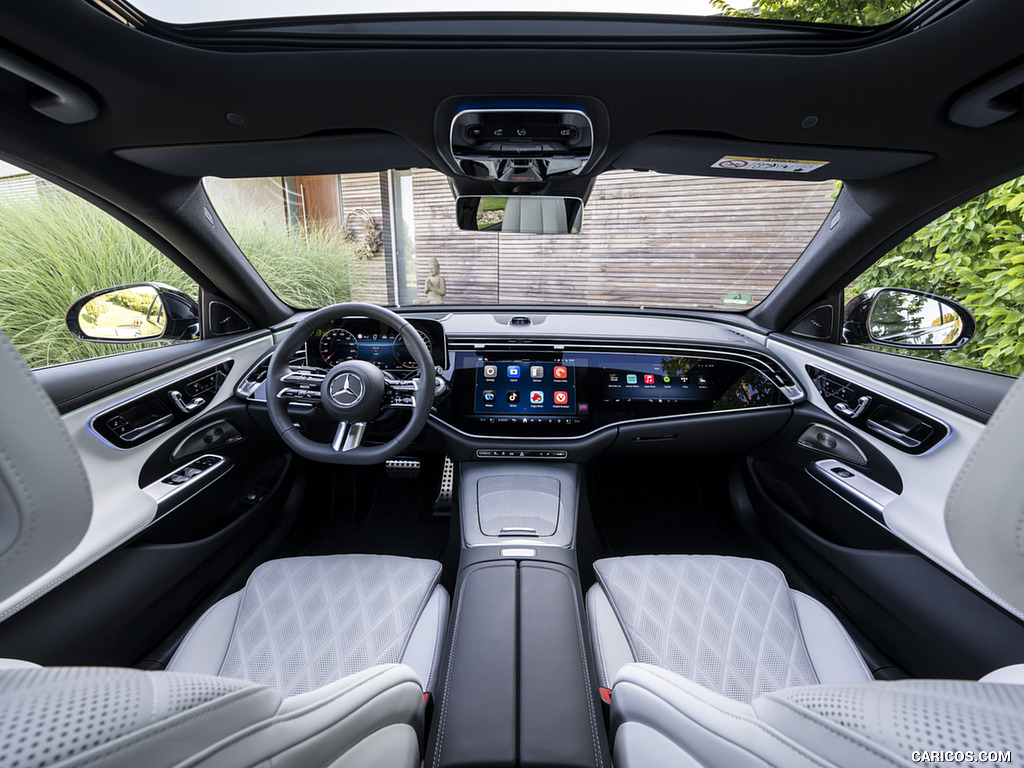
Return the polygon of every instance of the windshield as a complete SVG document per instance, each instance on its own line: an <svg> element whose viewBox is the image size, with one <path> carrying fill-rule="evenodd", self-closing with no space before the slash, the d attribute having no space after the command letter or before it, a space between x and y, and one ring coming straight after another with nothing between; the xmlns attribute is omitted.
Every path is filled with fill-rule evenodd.
<svg viewBox="0 0 1024 768"><path fill-rule="evenodd" d="M834 183L674 176L650 172L612 171L598 177L583 214L582 233L575 235L543 235L461 231L456 225L455 200L447 177L432 170L415 169L382 173L227 180L207 178L206 187L215 207L239 246L274 291L292 307L309 309L344 301L364 301L391 306L428 305L516 305L654 308L746 311L764 299L782 279L819 228L833 205Z"/></svg>
<svg viewBox="0 0 1024 768"><path fill-rule="evenodd" d="M174 24L189 24L267 19L298 19L303 17L427 13L575 13L620 15L629 14L651 14L669 16L704 16L715 15L866 26L881 25L901 17L921 4L922 0L753 0L747 2L730 2L726 0L642 0L625 4L619 0L488 0L379 0L373 3L343 2L336 0L294 0L284 3L279 0L131 0L131 5L149 17Z"/></svg>

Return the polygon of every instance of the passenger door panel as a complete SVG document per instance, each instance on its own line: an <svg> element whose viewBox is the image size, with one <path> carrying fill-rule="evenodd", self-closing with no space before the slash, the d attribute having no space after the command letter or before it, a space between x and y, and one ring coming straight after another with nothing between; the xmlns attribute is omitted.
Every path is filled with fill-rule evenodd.
<svg viewBox="0 0 1024 768"><path fill-rule="evenodd" d="M877 377L875 369L845 355L831 355L832 345L811 346L772 336L768 347L786 362L809 396L784 430L749 455L745 471L745 492L760 524L825 595L895 663L915 676L976 678L999 666L1024 661L1024 624L1002 608L958 559L946 533L944 518L945 499L964 460L984 426L975 393L996 391L990 375L901 357L900 377ZM842 438L800 441L813 424ZM892 436L868 423L882 417L896 434ZM843 383L850 391L838 394L828 383ZM914 388L902 384L907 376L918 381ZM860 413L853 413L865 397L870 400ZM838 457L834 443L849 450ZM999 376L1007 388L1012 380Z"/></svg>

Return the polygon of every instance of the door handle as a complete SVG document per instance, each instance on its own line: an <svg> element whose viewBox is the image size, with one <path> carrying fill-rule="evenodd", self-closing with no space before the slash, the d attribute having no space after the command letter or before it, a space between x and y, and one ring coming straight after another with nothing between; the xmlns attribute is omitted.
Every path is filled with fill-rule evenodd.
<svg viewBox="0 0 1024 768"><path fill-rule="evenodd" d="M175 390L172 390L167 393L175 406L183 413L188 414L196 411L206 404L206 400L201 397L195 397L191 402L186 403L181 393Z"/></svg>
<svg viewBox="0 0 1024 768"><path fill-rule="evenodd" d="M861 415L867 408L870 405L872 398L866 395L858 398L856 405L852 406L844 402L837 402L834 407L837 412L851 419L855 419Z"/></svg>

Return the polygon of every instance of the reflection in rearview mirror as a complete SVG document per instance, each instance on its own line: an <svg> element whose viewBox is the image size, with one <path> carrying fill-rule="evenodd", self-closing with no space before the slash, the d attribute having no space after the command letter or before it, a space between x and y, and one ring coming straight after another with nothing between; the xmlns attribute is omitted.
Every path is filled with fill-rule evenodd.
<svg viewBox="0 0 1024 768"><path fill-rule="evenodd" d="M542 234L578 234L581 229L583 210L583 199L572 197L535 196L482 196L478 197L461 197L456 200L457 223L460 229L467 231Z"/></svg>
<svg viewBox="0 0 1024 768"><path fill-rule="evenodd" d="M138 340L157 338L164 334L166 318L162 301L155 288L145 286L131 288L121 289L99 295L91 299L79 311L78 320L81 331L87 337L97 339Z"/></svg>

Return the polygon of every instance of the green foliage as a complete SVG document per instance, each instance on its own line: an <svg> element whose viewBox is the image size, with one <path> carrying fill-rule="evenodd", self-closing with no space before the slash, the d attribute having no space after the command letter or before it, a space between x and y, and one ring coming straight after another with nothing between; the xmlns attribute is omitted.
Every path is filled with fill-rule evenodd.
<svg viewBox="0 0 1024 768"><path fill-rule="evenodd" d="M903 16L921 4L925 0L752 0L750 8L738 9L725 0L711 0L711 5L727 16L846 25L855 26L876 26L888 23Z"/></svg>
<svg viewBox="0 0 1024 768"><path fill-rule="evenodd" d="M175 265L136 234L89 203L49 187L38 203L0 203L0 325L32 368L152 347L152 343L115 345L81 341L71 336L63 322L71 303L91 291L126 283L160 281L196 297L198 287ZM236 223L236 239L268 283L287 302L298 307L316 307L350 299L358 275L354 248L330 231L313 231L300 236L252 223Z"/></svg>
<svg viewBox="0 0 1024 768"><path fill-rule="evenodd" d="M225 215L225 225L259 274L282 300L294 307L309 309L350 301L364 278L364 261L360 257L360 244L346 238L343 230L327 225L310 227L303 232L272 225L257 217L233 217Z"/></svg>
<svg viewBox="0 0 1024 768"><path fill-rule="evenodd" d="M0 325L32 368L145 348L144 344L112 345L81 341L71 336L63 322L70 304L89 292L128 282L164 282L196 296L198 288L181 270L142 239L103 212L69 194L50 189L40 202L0 204Z"/></svg>
<svg viewBox="0 0 1024 768"><path fill-rule="evenodd" d="M1002 185L947 213L896 247L861 275L847 290L847 298L871 287L888 285L928 291L957 300L970 309L979 325L974 339L965 348L939 353L920 353L946 362L1016 375L1024 368L1024 181L1023 177Z"/></svg>

